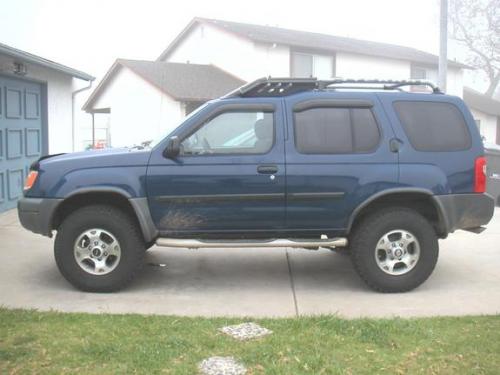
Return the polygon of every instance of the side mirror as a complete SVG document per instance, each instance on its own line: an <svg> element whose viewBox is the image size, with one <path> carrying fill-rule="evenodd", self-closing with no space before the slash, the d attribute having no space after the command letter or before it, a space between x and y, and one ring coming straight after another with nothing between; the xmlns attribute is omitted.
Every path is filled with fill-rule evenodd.
<svg viewBox="0 0 500 375"><path fill-rule="evenodd" d="M166 158L174 159L175 158L179 155L180 151L180 141L178 137L179 136L173 136L169 138L167 146L164 151L163 154Z"/></svg>

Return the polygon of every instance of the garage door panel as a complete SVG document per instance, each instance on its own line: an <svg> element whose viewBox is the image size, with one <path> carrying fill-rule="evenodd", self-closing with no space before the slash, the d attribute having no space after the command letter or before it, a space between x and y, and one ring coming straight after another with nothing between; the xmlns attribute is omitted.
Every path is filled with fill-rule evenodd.
<svg viewBox="0 0 500 375"><path fill-rule="evenodd" d="M23 156L23 129L6 129L6 139L7 159L17 159Z"/></svg>
<svg viewBox="0 0 500 375"><path fill-rule="evenodd" d="M25 118L28 119L39 119L40 117L40 94L37 92L30 91L26 90L25 93Z"/></svg>
<svg viewBox="0 0 500 375"><path fill-rule="evenodd" d="M21 118L22 114L22 90L17 88L6 87L5 94L5 102L6 112L5 116L9 119L17 119Z"/></svg>
<svg viewBox="0 0 500 375"><path fill-rule="evenodd" d="M22 197L24 181L29 171L29 166L43 154L45 136L42 124L44 115L45 107L43 106L41 85L35 82L28 81L21 78L0 75L0 212L16 207L18 199Z"/></svg>
<svg viewBox="0 0 500 375"><path fill-rule="evenodd" d="M0 204L4 203L6 198L5 197L5 173L2 171L0 171Z"/></svg>
<svg viewBox="0 0 500 375"><path fill-rule="evenodd" d="M0 129L0 160L1 162L4 158L4 130L2 129Z"/></svg>
<svg viewBox="0 0 500 375"><path fill-rule="evenodd" d="M12 169L7 171L7 176L8 198L11 202L21 198L24 178L23 179L24 174L22 168L18 169Z"/></svg>
<svg viewBox="0 0 500 375"><path fill-rule="evenodd" d="M33 128L27 128L26 131L26 156L30 157L39 156L41 155L41 129Z"/></svg>

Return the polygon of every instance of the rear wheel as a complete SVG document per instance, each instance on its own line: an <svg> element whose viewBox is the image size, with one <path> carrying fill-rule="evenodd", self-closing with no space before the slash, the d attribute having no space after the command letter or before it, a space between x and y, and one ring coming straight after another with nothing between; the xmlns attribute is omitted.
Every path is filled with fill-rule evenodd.
<svg viewBox="0 0 500 375"><path fill-rule="evenodd" d="M367 216L355 227L352 235L350 248L353 265L360 276L368 286L377 291L391 293L409 291L419 286L430 276L437 262L439 250L437 237L434 229L426 219L418 213L410 209L404 208L388 208Z"/></svg>
<svg viewBox="0 0 500 375"><path fill-rule="evenodd" d="M67 217L58 229L54 250L57 266L64 277L72 284L80 290L94 292L110 292L118 290L127 285L133 278L142 265L145 248L145 244L134 220L128 215L115 207L102 205L82 207Z"/></svg>

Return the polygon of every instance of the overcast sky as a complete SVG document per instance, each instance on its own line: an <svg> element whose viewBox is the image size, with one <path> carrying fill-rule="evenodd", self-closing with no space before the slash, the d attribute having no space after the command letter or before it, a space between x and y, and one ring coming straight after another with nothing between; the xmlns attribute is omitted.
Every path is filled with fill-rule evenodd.
<svg viewBox="0 0 500 375"><path fill-rule="evenodd" d="M196 16L276 26L352 37L408 46L435 53L438 49L439 0L334 0L324 1L262 0L240 1L232 0L178 1L142 0L0 0L0 42L25 50L87 72L100 79L116 58L155 59L192 18ZM451 46L449 56L454 57L456 53Z"/></svg>

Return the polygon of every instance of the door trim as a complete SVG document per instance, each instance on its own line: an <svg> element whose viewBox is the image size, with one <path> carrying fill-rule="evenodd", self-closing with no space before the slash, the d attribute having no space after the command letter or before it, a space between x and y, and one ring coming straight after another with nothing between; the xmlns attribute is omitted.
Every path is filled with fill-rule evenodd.
<svg viewBox="0 0 500 375"><path fill-rule="evenodd" d="M181 203L192 203L220 201L225 201L258 200L266 200L280 198L284 198L286 193L263 193L261 194L217 194L195 195L171 195L159 196L153 197L154 200L163 203L168 203L172 202Z"/></svg>

